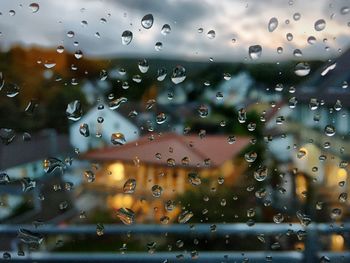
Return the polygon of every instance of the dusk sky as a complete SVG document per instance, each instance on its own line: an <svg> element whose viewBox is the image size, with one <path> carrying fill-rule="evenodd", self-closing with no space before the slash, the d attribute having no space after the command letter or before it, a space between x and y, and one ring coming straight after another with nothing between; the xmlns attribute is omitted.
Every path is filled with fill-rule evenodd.
<svg viewBox="0 0 350 263"><path fill-rule="evenodd" d="M260 61L271 60L277 61L293 57L293 49L301 49L303 56L294 59L302 60L307 59L332 57L347 49L350 43L349 33L350 13L350 1L340 0L280 0L190 1L163 0L159 1L101 0L89 0L59 1L53 0L37 1L40 7L34 14L29 6L33 1L0 1L0 33L0 46L4 51L15 44L56 48L62 44L68 51L82 50L85 56L118 57L142 57L149 58L156 57L206 61L212 58L216 61L241 61L248 60L248 48L252 45L262 45L262 53ZM153 14L155 24L149 29L144 29L141 25L141 18L147 14ZM124 30L133 31L133 41L128 45L122 45L121 36ZM318 19L326 20L326 29L317 32L313 26ZM278 27L271 33L268 29L268 23L274 16L278 21ZM169 24L171 28L170 35L161 35L161 29L164 24ZM156 42L162 42L164 48L157 52L154 47ZM209 39L206 33L211 30L215 30L215 39ZM310 45L306 40L311 36L316 37L316 44ZM73 31L76 35L70 39L67 35L67 31ZM286 37L287 33L293 34L293 40L288 41ZM283 47L283 54L277 54L277 47ZM292 18L295 13L300 13L300 20ZM87 25L81 25L83 20L87 21ZM203 28L203 33L198 32L198 28ZM73 45L74 40L78 42L78 46ZM100 38L96 37L96 32L100 33ZM14 10L16 15L11 14L10 10ZM105 23L101 22L101 18L106 19ZM236 39L235 44L231 39Z"/></svg>

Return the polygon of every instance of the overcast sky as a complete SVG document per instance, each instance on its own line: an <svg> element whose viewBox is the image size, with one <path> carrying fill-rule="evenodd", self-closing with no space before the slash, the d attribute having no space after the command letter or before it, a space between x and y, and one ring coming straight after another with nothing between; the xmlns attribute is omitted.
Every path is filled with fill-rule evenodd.
<svg viewBox="0 0 350 263"><path fill-rule="evenodd" d="M242 61L247 59L249 45L261 45L263 49L260 60L281 60L293 57L293 49L301 49L304 59L319 57L330 57L339 53L339 49L345 50L350 44L350 28L347 24L350 20L350 13L340 9L350 6L350 0L235 0L230 1L216 0L153 0L49 0L36 1L41 8L34 14L28 6L34 1L0 0L0 33L0 47L7 50L12 44L33 45L55 48L60 45L71 51L79 49L83 51L84 55L110 57L166 57L190 60L207 60L211 57L217 61ZM148 13L154 14L154 23L151 29L144 29L141 25L141 18ZM134 36L132 42L125 47L121 42L121 35L124 30L131 30ZM271 17L276 17L280 23L275 31L269 32L267 26ZM325 30L320 31L314 30L314 22L323 18L326 22ZM172 30L170 34L165 36L160 33L163 24L169 24ZM154 47L156 42L163 42L163 51L156 51ZM318 41L313 45L307 43L308 36L314 36ZM209 39L206 34L210 30L215 30L216 35L214 39ZM293 33L293 41L287 41L286 33ZM67 37L67 31L74 31L76 35L72 38ZM300 13L301 17L297 22L293 18L294 13ZM283 54L277 54L276 49L280 46L284 48ZM73 45L74 40L80 42L78 47ZM9 10L14 10L17 14L11 16ZM86 27L80 23L84 20L88 22ZM102 24L100 18L104 18L108 21ZM198 28L203 28L203 33L198 33ZM100 33L100 38L95 36L96 31ZM329 52L324 48L328 46ZM234 37L236 42L231 42Z"/></svg>

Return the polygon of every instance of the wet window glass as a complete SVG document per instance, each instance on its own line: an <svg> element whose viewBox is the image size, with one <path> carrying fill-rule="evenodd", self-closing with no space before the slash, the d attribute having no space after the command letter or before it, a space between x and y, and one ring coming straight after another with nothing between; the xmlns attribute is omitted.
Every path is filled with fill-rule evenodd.
<svg viewBox="0 0 350 263"><path fill-rule="evenodd" d="M350 134L350 50L350 0L281 0L199 1L93 0L55 1L1 0L0 6L0 261L27 262L326 262L350 262L349 184Z"/></svg>

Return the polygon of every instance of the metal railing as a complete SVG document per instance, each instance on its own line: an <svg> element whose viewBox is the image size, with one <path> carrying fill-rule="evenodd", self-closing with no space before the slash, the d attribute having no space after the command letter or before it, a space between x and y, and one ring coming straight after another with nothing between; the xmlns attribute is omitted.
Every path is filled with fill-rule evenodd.
<svg viewBox="0 0 350 263"><path fill-rule="evenodd" d="M350 252L346 251L342 252L320 251L319 240L319 235L327 235L335 233L342 234L350 234L350 224L339 225L326 223L310 224L305 228L299 224L282 224L260 223L250 226L243 223L236 223L234 224L216 224L215 235L254 235L263 234L267 235L284 234L291 231L295 233L301 230L306 230L305 249L302 251L250 251L246 252L228 251L198 251L198 256L194 259L189 251L185 253L173 252L157 252L150 254L143 252L125 252L125 254L109 252L108 253L100 252L96 253L76 252L72 253L62 252L39 251L29 253L24 256L19 256L12 252L11 262L165 262L172 262L176 261L185 262L243 262L247 259L251 262L286 262L290 263L295 262L320 262L321 256L327 256L333 262L350 262ZM179 234L184 235L195 234L208 236L213 234L211 228L212 224L198 224L194 225L180 224L165 225L141 224L130 225L132 226L118 225L104 225L104 235L135 234ZM16 235L20 228L27 229L45 235L72 235L77 234L96 235L96 225L43 225L35 228L31 225L0 225L0 235Z"/></svg>

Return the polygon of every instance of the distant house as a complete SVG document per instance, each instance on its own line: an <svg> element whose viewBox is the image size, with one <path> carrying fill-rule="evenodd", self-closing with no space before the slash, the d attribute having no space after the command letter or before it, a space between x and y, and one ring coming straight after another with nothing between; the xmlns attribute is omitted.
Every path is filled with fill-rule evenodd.
<svg viewBox="0 0 350 263"><path fill-rule="evenodd" d="M121 110L111 110L107 105L103 104L103 109L100 109L96 106L90 109L80 120L75 122L70 125L69 130L70 141L73 147L77 148L81 152L85 152L90 149L99 148L111 144L111 134L118 132L124 134L126 141L132 141L138 138L139 134L139 128L127 115L123 109L123 115ZM87 123L89 131L89 136L85 137L80 132L80 126ZM103 122L99 122L97 118L103 119ZM119 108L124 109L124 105Z"/></svg>
<svg viewBox="0 0 350 263"><path fill-rule="evenodd" d="M36 219L47 220L51 220L63 213L59 209L59 203L65 201L70 205L70 200L69 195L51 191L54 183L64 185L61 176L57 176L45 174L43 167L43 160L49 157L64 158L72 152L68 136L64 135L58 134L53 130L45 130L31 135L30 140L26 134L26 140L23 140L21 134L17 134L13 141L7 145L0 144L0 164L1 176L7 174L10 180L1 180L0 185L0 199L2 203L0 211L0 221L6 220L6 218L11 217L11 222L24 223ZM52 193L56 198L51 200ZM43 200L39 200L41 195Z"/></svg>
<svg viewBox="0 0 350 263"><path fill-rule="evenodd" d="M200 180L210 177L217 179L222 176L227 184L235 184L246 165L245 162L234 162L233 160L249 143L249 138L238 137L233 145L227 142L227 136L219 135L208 135L202 139L193 135L186 136L173 133L168 133L163 135L143 136L138 140L119 147L108 147L87 152L82 158L99 164L99 168L95 171L96 179L92 184L86 183L85 187L94 191L100 191L106 198L103 202L107 207L115 209L125 207L132 209L139 215L137 220L153 220L165 214L164 203L193 186L189 181L195 184ZM135 193L130 195L122 194L123 185L130 179L135 179L136 185ZM152 196L152 189L156 184L162 188L162 193L159 198ZM157 211L154 215L153 207L157 207Z"/></svg>
<svg viewBox="0 0 350 263"><path fill-rule="evenodd" d="M339 196L350 195L348 165L350 158L350 144L349 140L350 122L349 116L350 112L350 91L347 86L350 81L350 49L334 61L314 72L306 82L296 88L296 94L290 94L287 102L281 108L285 110L277 112L274 117L283 116L287 121L281 125L276 125L280 140L287 143L276 142L284 153L290 152L291 165L290 170L294 169L293 174L287 174L283 179L291 188L289 192L294 194L300 202L305 203L307 199L314 202L307 202L315 207L315 201L326 200L322 211L327 211L326 213L329 217L332 209L350 205L349 199L339 200ZM333 68L326 73L327 68ZM283 134L287 135L282 139Z"/></svg>

